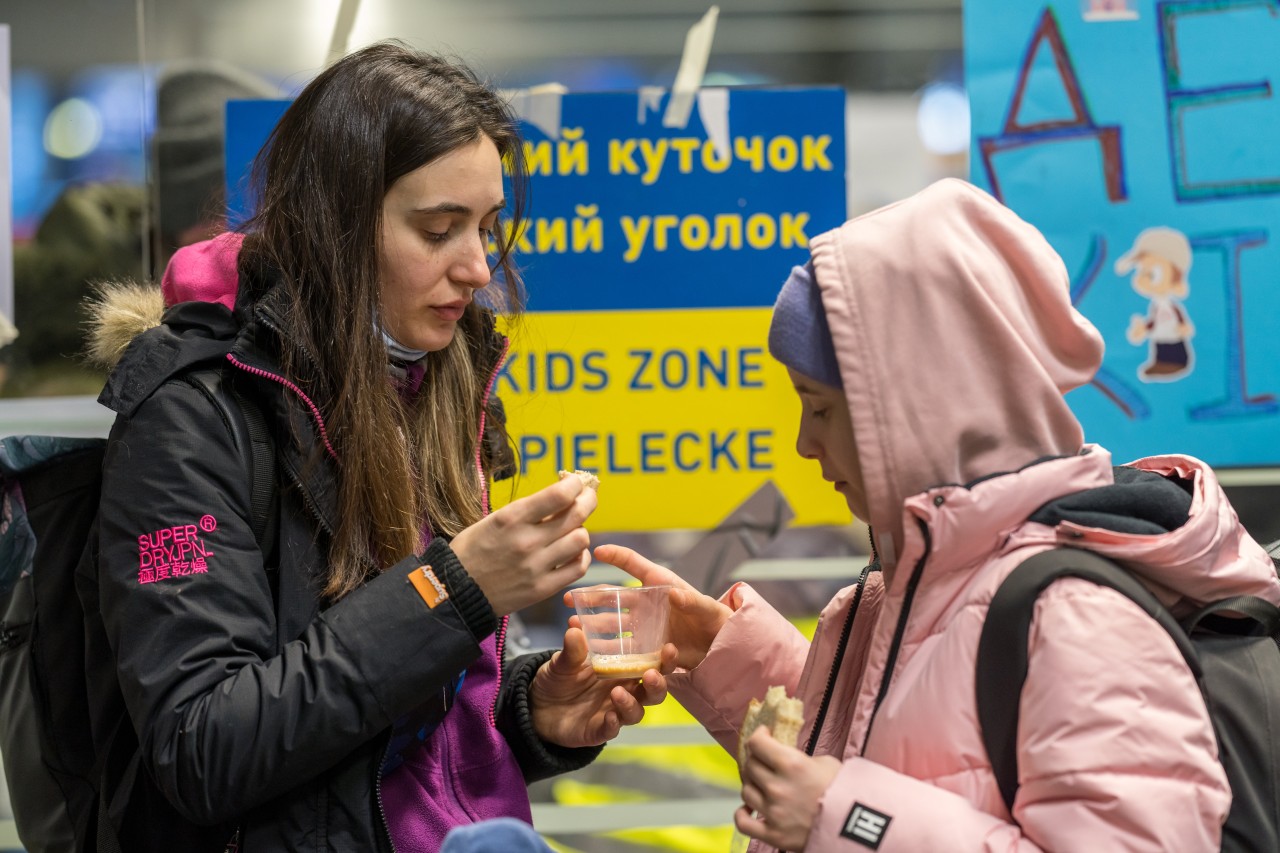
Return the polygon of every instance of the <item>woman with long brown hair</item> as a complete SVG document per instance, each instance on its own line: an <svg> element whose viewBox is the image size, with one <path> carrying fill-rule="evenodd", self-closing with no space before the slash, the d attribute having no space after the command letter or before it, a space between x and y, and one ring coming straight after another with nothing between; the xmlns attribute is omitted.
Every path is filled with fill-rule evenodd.
<svg viewBox="0 0 1280 853"><path fill-rule="evenodd" d="M124 287L108 291L97 314L99 355L118 360L101 400L118 413L105 464L97 595L118 678L115 705L104 703L98 741L111 759L103 817L125 850L436 850L451 826L502 816L530 819L525 782L585 764L608 739L666 694L659 672L631 684L595 681L580 631L567 631L564 651L503 660L506 617L580 579L589 561L585 523L596 495L573 476L489 514L487 483L510 459L500 408L489 393L506 348L493 316L518 311L523 291L510 254L526 197L520 139L508 108L466 68L385 42L340 59L309 84L285 113L254 165L255 214L241 231L181 250L170 263L159 295ZM154 327L135 335L117 328L122 314ZM112 734L112 712L130 723Z"/></svg>

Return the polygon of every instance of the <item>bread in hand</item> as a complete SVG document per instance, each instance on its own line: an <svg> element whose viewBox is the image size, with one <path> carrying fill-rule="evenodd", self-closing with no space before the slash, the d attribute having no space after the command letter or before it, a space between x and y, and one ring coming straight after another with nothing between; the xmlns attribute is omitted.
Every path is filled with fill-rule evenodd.
<svg viewBox="0 0 1280 853"><path fill-rule="evenodd" d="M781 686L772 686L766 691L763 701L751 699L741 728L738 747L738 758L740 767L745 765L747 756L746 744L758 726L767 726L775 740L790 746L796 746L803 723L803 703L801 699L787 696L785 688Z"/></svg>
<svg viewBox="0 0 1280 853"><path fill-rule="evenodd" d="M563 480L567 477L576 475L582 481L585 486L598 491L600 481L596 474L589 471L581 470L568 471L562 469L559 473L559 479Z"/></svg>

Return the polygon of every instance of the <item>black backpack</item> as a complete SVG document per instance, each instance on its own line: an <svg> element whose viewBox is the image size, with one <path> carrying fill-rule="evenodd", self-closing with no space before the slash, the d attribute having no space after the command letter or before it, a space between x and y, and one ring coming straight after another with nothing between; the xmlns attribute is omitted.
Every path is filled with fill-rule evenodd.
<svg viewBox="0 0 1280 853"><path fill-rule="evenodd" d="M1196 678L1212 719L1233 800L1223 832L1222 851L1280 851L1280 609L1259 597L1239 596L1214 602L1179 622L1130 572L1109 559L1080 549L1062 548L1040 553L1025 561L1004 580L993 599L979 641L976 675L977 710L983 738L999 788L1011 814L1018 783L1017 742L1020 696L1027 673L1027 640L1036 597L1057 579L1068 576L1083 578L1121 592L1159 622L1173 639Z"/></svg>
<svg viewBox="0 0 1280 853"><path fill-rule="evenodd" d="M114 665L98 615L81 600L96 601L96 527L106 440L23 436L0 439L0 746L19 838L30 853L120 853L120 842L107 812L120 783L110 764L137 767L136 746L128 719L115 682ZM252 486L254 535L264 555L274 541L274 448L261 409L244 397L234 395L243 418L223 412L235 430L242 421L248 433L239 436ZM195 373L187 381L211 383L210 374Z"/></svg>

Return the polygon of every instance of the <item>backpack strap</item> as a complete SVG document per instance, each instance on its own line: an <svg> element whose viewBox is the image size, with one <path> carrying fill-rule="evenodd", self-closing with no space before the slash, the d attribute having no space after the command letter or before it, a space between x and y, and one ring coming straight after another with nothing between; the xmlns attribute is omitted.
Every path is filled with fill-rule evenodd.
<svg viewBox="0 0 1280 853"><path fill-rule="evenodd" d="M278 524L278 513L273 505L276 494L275 447L265 416L256 400L237 389L234 383L225 379L221 371L216 369L195 370L187 375L187 381L201 391L220 411L242 449L248 452L246 462L250 480L251 512L251 528L265 564L269 567L275 550Z"/></svg>
<svg viewBox="0 0 1280 853"><path fill-rule="evenodd" d="M272 501L275 494L275 448L263 413L255 401L233 388L232 395L241 410L248 428L248 441L251 458L251 495L252 529L257 543L265 561L269 560L274 550L278 523L278 513L272 511Z"/></svg>
<svg viewBox="0 0 1280 853"><path fill-rule="evenodd" d="M1280 608L1268 601L1256 596L1242 595L1209 603L1193 614L1183 619L1180 624L1185 633L1189 635L1202 624L1224 633L1239 634L1242 627L1245 633L1275 637L1280 633ZM1216 618L1220 614L1232 614L1236 617L1232 621L1238 624L1234 628L1224 628L1222 622ZM1238 616L1247 616L1251 623L1240 620Z"/></svg>
<svg viewBox="0 0 1280 853"><path fill-rule="evenodd" d="M1062 548L1041 552L1019 565L1007 576L992 599L979 641L975 679L977 711L984 743L1004 802L1012 815L1018 784L1017 738L1020 710L1020 699L1028 668L1027 642L1036 599L1050 584L1063 577L1078 577L1121 592L1163 626L1175 643L1199 683L1202 676L1201 666L1189 639L1167 609L1143 585L1126 570L1107 558L1080 549Z"/></svg>

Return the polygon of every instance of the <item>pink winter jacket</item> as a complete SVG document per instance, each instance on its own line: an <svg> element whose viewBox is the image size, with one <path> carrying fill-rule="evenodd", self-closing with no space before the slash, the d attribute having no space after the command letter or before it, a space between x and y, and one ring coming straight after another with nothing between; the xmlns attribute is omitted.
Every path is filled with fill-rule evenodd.
<svg viewBox="0 0 1280 853"><path fill-rule="evenodd" d="M1110 454L1084 439L1061 394L1088 382L1101 359L1101 339L1069 303L1067 275L1059 258L1035 230L983 193L962 182L948 181L812 240L813 261L841 368L885 579L873 572L861 597L816 752L842 757L843 768L823 797L805 851L857 851L872 848L853 824L869 815L881 851L1216 851L1231 799L1205 706L1192 676L1161 626L1117 593L1078 579L1061 579L1039 597L1032 627L1019 733L1020 784L1011 820L997 787L977 723L974 679L977 644L989 602L1003 578L1031 554L1060 544L1085 547L1126 563L1174 610L1230 595L1250 593L1280 604L1280 583L1265 551L1242 528L1209 467L1185 456L1142 459L1133 466L1192 481L1190 518L1161 536L1125 534L1063 522L1054 527L1026 520L1048 500L1113 483ZM824 609L812 645L750 588L739 584L722 599L736 610L699 667L670 677L672 692L732 754L748 700L776 683L805 700L807 744L856 589L846 587Z"/></svg>

